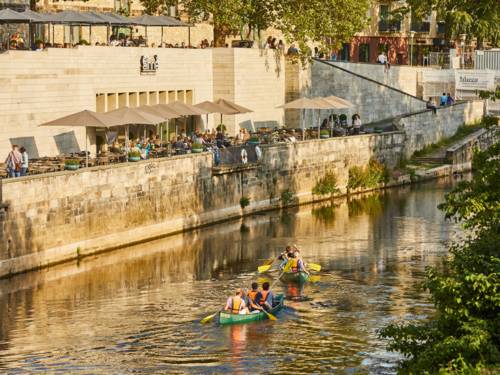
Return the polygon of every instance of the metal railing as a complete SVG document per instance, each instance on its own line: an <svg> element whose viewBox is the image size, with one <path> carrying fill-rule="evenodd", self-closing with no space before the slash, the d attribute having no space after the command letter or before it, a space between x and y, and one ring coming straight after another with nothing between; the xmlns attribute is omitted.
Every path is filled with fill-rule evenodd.
<svg viewBox="0 0 500 375"><path fill-rule="evenodd" d="M387 19L389 20L383 20L379 21L378 26L379 33L380 32L397 32L401 31L401 21L397 20L393 20Z"/></svg>

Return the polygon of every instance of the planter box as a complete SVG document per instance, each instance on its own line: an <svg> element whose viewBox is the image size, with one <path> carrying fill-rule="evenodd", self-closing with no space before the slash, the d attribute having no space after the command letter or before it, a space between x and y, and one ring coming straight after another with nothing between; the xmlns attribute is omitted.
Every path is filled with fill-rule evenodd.
<svg viewBox="0 0 500 375"><path fill-rule="evenodd" d="M260 141L248 141L247 144L250 145L259 145L260 143Z"/></svg>
<svg viewBox="0 0 500 375"><path fill-rule="evenodd" d="M331 137L328 135L320 135L321 140L322 139L326 139Z"/></svg>
<svg viewBox="0 0 500 375"><path fill-rule="evenodd" d="M80 166L77 164L66 164L65 166L65 170L70 170L75 171L73 170L78 170Z"/></svg>
<svg viewBox="0 0 500 375"><path fill-rule="evenodd" d="M202 153L203 151L203 149L195 148L190 151L193 153Z"/></svg>
<svg viewBox="0 0 500 375"><path fill-rule="evenodd" d="M129 162L137 162L141 160L141 158L136 156L129 156L128 159Z"/></svg>

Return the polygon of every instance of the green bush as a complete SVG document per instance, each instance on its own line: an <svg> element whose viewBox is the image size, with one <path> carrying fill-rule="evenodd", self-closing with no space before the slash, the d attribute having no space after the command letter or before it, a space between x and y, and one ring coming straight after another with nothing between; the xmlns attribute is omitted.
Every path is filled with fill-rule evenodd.
<svg viewBox="0 0 500 375"><path fill-rule="evenodd" d="M292 203L295 199L295 197L293 193L290 189L286 189L281 192L281 200L283 204L285 206Z"/></svg>
<svg viewBox="0 0 500 375"><path fill-rule="evenodd" d="M240 200L240 205L242 209L243 209L248 206L249 206L250 202L250 198L246 196L243 196Z"/></svg>
<svg viewBox="0 0 500 375"><path fill-rule="evenodd" d="M332 196L340 191L337 187L337 175L333 172L327 172L316 184L313 188L312 193L314 195L318 195L325 196L327 195Z"/></svg>
<svg viewBox="0 0 500 375"><path fill-rule="evenodd" d="M141 156L140 152L136 150L131 150L133 151L129 151L128 156L129 158L134 157L141 157Z"/></svg>
<svg viewBox="0 0 500 375"><path fill-rule="evenodd" d="M365 188L373 188L377 187L381 183L387 181L389 178L389 172L385 166L377 161L372 159L367 167L362 168L357 166L351 167L349 170L348 189Z"/></svg>
<svg viewBox="0 0 500 375"><path fill-rule="evenodd" d="M226 126L223 124L219 124L216 129L218 131L224 133L226 132Z"/></svg>
<svg viewBox="0 0 500 375"><path fill-rule="evenodd" d="M84 39L80 39L78 44L81 45L90 45L88 41Z"/></svg>
<svg viewBox="0 0 500 375"><path fill-rule="evenodd" d="M77 159L66 159L65 161L65 165L80 165L80 161Z"/></svg>
<svg viewBox="0 0 500 375"><path fill-rule="evenodd" d="M496 143L489 150L476 154L473 159L473 165L476 171L472 180L459 182L452 192L446 195L445 203L439 206L445 213L447 218L461 223L464 228L468 230L468 237L450 246L451 257L443 261L443 267L427 269L423 288L428 291L437 311L435 315L424 321L413 321L390 325L381 331L381 336L390 340L388 346L389 350L400 352L405 356L398 373L409 374L489 374L497 373L500 365L500 257L499 253L500 231L500 187L499 179L500 161L500 143Z"/></svg>

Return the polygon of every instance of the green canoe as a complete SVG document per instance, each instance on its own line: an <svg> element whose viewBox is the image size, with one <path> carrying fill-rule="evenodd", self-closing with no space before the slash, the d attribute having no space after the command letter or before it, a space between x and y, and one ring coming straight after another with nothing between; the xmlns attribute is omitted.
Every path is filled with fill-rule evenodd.
<svg viewBox="0 0 500 375"><path fill-rule="evenodd" d="M302 284L308 281L310 275L304 272L285 272L287 273L283 273L279 280L283 282L284 283L297 283Z"/></svg>
<svg viewBox="0 0 500 375"><path fill-rule="evenodd" d="M221 312L219 318L219 324L223 325L232 324L239 324L246 323L268 319L267 315L263 312L247 314L242 315L229 313L225 312ZM277 294L274 299L274 306L270 313L274 315L281 310L284 306L284 294Z"/></svg>

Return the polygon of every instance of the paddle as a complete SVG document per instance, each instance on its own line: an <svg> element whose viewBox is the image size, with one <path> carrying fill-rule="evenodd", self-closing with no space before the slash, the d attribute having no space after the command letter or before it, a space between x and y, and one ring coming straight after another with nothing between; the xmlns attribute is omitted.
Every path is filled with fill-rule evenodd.
<svg viewBox="0 0 500 375"><path fill-rule="evenodd" d="M276 259L277 258L268 258L264 263L264 264L258 267L258 272L260 273L264 273L268 271L272 266L274 263Z"/></svg>
<svg viewBox="0 0 500 375"><path fill-rule="evenodd" d="M321 272L321 265L313 263L307 263L307 268L311 269L311 270L319 272L320 270Z"/></svg>
<svg viewBox="0 0 500 375"><path fill-rule="evenodd" d="M209 322L218 314L223 310L220 310L215 313L204 318L199 322L202 324L204 324Z"/></svg>

